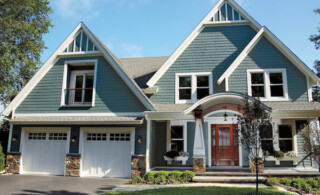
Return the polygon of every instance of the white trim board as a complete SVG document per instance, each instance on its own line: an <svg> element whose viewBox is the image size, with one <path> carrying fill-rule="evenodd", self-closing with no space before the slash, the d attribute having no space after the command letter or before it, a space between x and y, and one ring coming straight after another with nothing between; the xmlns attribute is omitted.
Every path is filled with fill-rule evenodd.
<svg viewBox="0 0 320 195"><path fill-rule="evenodd" d="M103 52L105 58L119 75L138 98L147 108L153 111L155 110L154 106L146 96L137 85L137 84L128 77L118 64L116 60L107 50L105 46L103 46L86 26L82 21L71 33L62 43L49 58L37 72L30 80L14 99L1 114L7 116L9 116L12 110L16 109L22 102L30 93L33 89L47 73L53 66L59 58L58 57L59 54L63 53L63 50L68 46L70 42L81 29L82 29L97 47L98 51L99 50Z"/></svg>
<svg viewBox="0 0 320 195"><path fill-rule="evenodd" d="M244 10L233 0L220 0L213 8L196 27L189 35L173 53L168 59L161 67L152 77L147 83L148 87L153 87L156 83L162 76L170 67L182 53L191 43L199 34L205 25L206 24L207 25L210 20L220 8L225 2L229 3L232 7L248 21L252 24L252 25L257 31L261 29L261 25L255 20Z"/></svg>
<svg viewBox="0 0 320 195"><path fill-rule="evenodd" d="M146 115L142 112L129 112L127 113L123 112L120 113L41 113L15 114L15 118L22 117L105 117L109 116L112 117L112 116L119 117L142 117Z"/></svg>

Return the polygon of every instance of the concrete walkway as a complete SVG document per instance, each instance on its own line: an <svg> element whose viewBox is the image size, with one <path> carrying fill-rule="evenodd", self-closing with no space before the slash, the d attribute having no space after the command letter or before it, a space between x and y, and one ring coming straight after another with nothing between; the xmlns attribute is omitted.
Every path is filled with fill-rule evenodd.
<svg viewBox="0 0 320 195"><path fill-rule="evenodd" d="M0 178L0 194L3 195L16 194L14 195L31 194L54 195L58 194L65 195L73 195L77 194L81 195L100 194L113 189L123 184L128 182L128 179L110 178L75 178L59 176L49 176L27 175L2 175Z"/></svg>
<svg viewBox="0 0 320 195"><path fill-rule="evenodd" d="M123 185L116 187L109 191L138 191L142 190L155 189L173 187L212 187L216 186L225 187L255 187L255 184L232 184L214 183L194 183L190 184L183 184L175 185L177 184L163 185ZM259 187L267 187L267 186L263 184L259 184Z"/></svg>

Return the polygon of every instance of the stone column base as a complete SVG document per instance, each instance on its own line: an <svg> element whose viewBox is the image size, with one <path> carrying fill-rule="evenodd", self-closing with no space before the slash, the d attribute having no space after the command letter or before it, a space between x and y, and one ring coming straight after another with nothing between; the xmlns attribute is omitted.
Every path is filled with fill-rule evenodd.
<svg viewBox="0 0 320 195"><path fill-rule="evenodd" d="M206 157L193 157L193 171L196 173L202 173L206 172Z"/></svg>
<svg viewBox="0 0 320 195"><path fill-rule="evenodd" d="M65 176L72 177L80 177L80 172L81 164L80 166L81 159L81 155L79 154L68 154L66 155L65 170Z"/></svg>
<svg viewBox="0 0 320 195"><path fill-rule="evenodd" d="M20 172L20 165L21 153L8 153L6 159L6 173L17 174L21 173Z"/></svg>
<svg viewBox="0 0 320 195"><path fill-rule="evenodd" d="M135 178L133 177L138 176L143 177L145 175L146 171L146 157L144 156L132 155L131 164L131 178Z"/></svg>

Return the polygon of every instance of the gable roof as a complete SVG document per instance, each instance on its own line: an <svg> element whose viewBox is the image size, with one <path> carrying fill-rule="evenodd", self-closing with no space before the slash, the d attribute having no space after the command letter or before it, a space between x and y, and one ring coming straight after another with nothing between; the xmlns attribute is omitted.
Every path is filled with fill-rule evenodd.
<svg viewBox="0 0 320 195"><path fill-rule="evenodd" d="M177 59L182 53L191 43L199 34L204 27L204 26L208 25L231 24L229 23L237 24L250 23L253 28L257 31L261 29L261 25L254 19L244 10L233 0L220 0L213 8L196 27L189 35L173 53L164 64L156 73L147 83L148 86L151 87L155 85L156 83ZM223 3L228 3L232 8L240 14L242 15L242 17L246 20L238 21L212 21L212 17L214 17L216 13L220 10L221 6L226 5Z"/></svg>
<svg viewBox="0 0 320 195"><path fill-rule="evenodd" d="M310 77L312 82L311 85L315 84L319 79L315 73L300 59L286 46L269 30L265 27L263 27L255 20L233 0L220 0L214 7L205 17L200 23L173 53L164 64L152 77L147 83L148 87L153 87L157 82L170 67L178 58L182 53L200 33L204 26L216 25L227 24L238 24L247 22L249 24L257 31L257 34L247 46L223 74L218 80L218 84L221 84L224 79L228 77L250 52L262 37L263 35L284 54L291 62L297 66L299 70ZM228 11L228 6L232 6L233 14L236 12L243 17L237 21L231 20L231 21L226 18L222 21L220 17L223 10Z"/></svg>
<svg viewBox="0 0 320 195"><path fill-rule="evenodd" d="M218 80L217 83L220 85L223 81L225 79L229 77L232 73L241 63L248 55L261 39L262 37L266 37L276 48L280 50L280 52L286 56L298 69L306 75L308 75L312 80L311 86L312 85L316 84L319 80L319 79L315 73L299 58L283 43L267 28L266 27L262 27L261 29L252 40L240 54L228 68L222 75Z"/></svg>
<svg viewBox="0 0 320 195"><path fill-rule="evenodd" d="M147 84L147 82L164 63L168 58L168 56L164 56L160 57L149 57L129 58L119 58L120 63L121 61L121 66L122 68L127 74L130 77L137 83L140 88L147 88L146 82Z"/></svg>
<svg viewBox="0 0 320 195"><path fill-rule="evenodd" d="M58 59L58 55L63 52L73 39L78 32L82 29L101 53L103 54L106 59L118 74L143 104L150 110L156 110L151 102L141 90L137 84L123 71L120 65L121 63L107 47L89 30L85 24L81 22L70 34L56 50L30 80L26 85L6 108L1 114L6 115L4 116L9 116L12 111L16 109L32 90L40 81L52 67Z"/></svg>

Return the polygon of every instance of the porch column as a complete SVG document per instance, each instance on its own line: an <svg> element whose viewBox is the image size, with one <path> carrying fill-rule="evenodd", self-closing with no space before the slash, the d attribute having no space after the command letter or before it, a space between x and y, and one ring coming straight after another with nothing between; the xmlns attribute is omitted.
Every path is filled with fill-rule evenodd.
<svg viewBox="0 0 320 195"><path fill-rule="evenodd" d="M202 120L200 119L196 119L195 130L194 144L193 151L193 171L196 172L205 172L206 170L206 163L205 148L203 131L202 124Z"/></svg>

